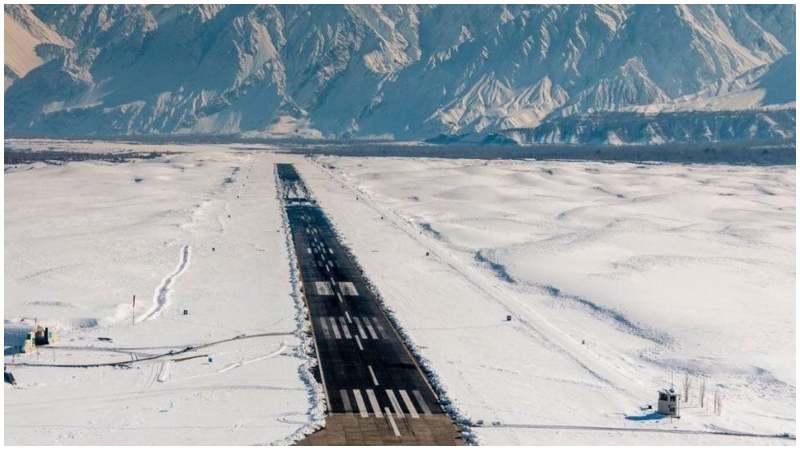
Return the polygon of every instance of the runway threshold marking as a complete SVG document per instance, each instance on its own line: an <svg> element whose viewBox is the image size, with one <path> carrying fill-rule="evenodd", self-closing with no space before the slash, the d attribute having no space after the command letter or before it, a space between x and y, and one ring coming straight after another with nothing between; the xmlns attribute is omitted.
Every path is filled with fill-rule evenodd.
<svg viewBox="0 0 800 450"><path fill-rule="evenodd" d="M328 317L336 339L341 339L341 334L336 323L336 321L334 317Z"/></svg>
<svg viewBox="0 0 800 450"><path fill-rule="evenodd" d="M375 330L371 324L368 317L364 317L363 320L365 326L366 326L367 330L372 338L372 339L377 340L378 340L378 336L376 334Z"/></svg>
<svg viewBox="0 0 800 450"><path fill-rule="evenodd" d="M431 416L432 414L431 410L429 408L420 392L417 390L413 390L413 392L412 392L414 396L417 400L425 416Z"/></svg>
<svg viewBox="0 0 800 450"><path fill-rule="evenodd" d="M366 407L364 400L361 393L359 389L353 389L354 396L356 400L357 405L359 409L360 416L365 418L369 416Z"/></svg>
<svg viewBox="0 0 800 450"><path fill-rule="evenodd" d="M360 320L357 316L355 319L355 324L356 324L359 335L362 339L368 339L368 338Z"/></svg>
<svg viewBox="0 0 800 450"><path fill-rule="evenodd" d="M374 322L379 334L385 339L389 339L390 338L385 329L377 318L373 317L372 316L372 321Z"/></svg>
<svg viewBox="0 0 800 450"><path fill-rule="evenodd" d="M404 414L395 395L393 390L387 388L386 392L392 406L398 418L404 418Z"/></svg>
<svg viewBox="0 0 800 450"><path fill-rule="evenodd" d="M352 413L352 407L347 390L343 389L340 389L340 396L342 399L344 408L347 413Z"/></svg>
<svg viewBox="0 0 800 450"><path fill-rule="evenodd" d="M380 406L373 390L371 389L366 389L367 396L369 400L371 406L376 417L383 417L383 414L380 408Z"/></svg>
<svg viewBox="0 0 800 450"><path fill-rule="evenodd" d="M406 390L398 390L403 401L412 418L419 418L419 415L413 403Z"/></svg>
<svg viewBox="0 0 800 450"><path fill-rule="evenodd" d="M345 318L340 316L339 319L343 332L347 340L352 338L352 336L345 320Z"/></svg>
<svg viewBox="0 0 800 450"><path fill-rule="evenodd" d="M321 317L319 321L321 328L326 339L330 339L331 333L326 321L324 317Z"/></svg>

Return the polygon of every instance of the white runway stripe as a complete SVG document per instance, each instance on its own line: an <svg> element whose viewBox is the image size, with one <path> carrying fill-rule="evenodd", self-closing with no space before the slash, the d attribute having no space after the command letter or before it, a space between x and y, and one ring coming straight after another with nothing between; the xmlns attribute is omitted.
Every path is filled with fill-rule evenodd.
<svg viewBox="0 0 800 450"><path fill-rule="evenodd" d="M366 326L371 338L377 340L378 338L374 329L370 322L368 317L364 317L363 320L365 326Z"/></svg>
<svg viewBox="0 0 800 450"><path fill-rule="evenodd" d="M408 411L412 418L420 418L417 411L406 390L399 390L400 395Z"/></svg>
<svg viewBox="0 0 800 450"><path fill-rule="evenodd" d="M346 296L358 296L359 294L356 288L352 282L346 281L342 281L344 282L339 282L338 286L340 291Z"/></svg>
<svg viewBox="0 0 800 450"><path fill-rule="evenodd" d="M347 413L351 413L353 412L352 407L347 390L343 389L340 389L339 393L342 400L344 409Z"/></svg>
<svg viewBox="0 0 800 450"><path fill-rule="evenodd" d="M355 339L357 344L357 345L360 350L363 351L364 349L360 340L358 336L357 335Z"/></svg>
<svg viewBox="0 0 800 450"><path fill-rule="evenodd" d="M353 391L357 406L361 417L368 417L368 412L363 398L360 390L354 389Z"/></svg>
<svg viewBox="0 0 800 450"><path fill-rule="evenodd" d="M368 365L368 370L371 376L373 382L375 386L379 386L379 382L378 381L371 365Z"/></svg>
<svg viewBox="0 0 800 450"><path fill-rule="evenodd" d="M345 311L345 315L347 319L348 323L352 323L353 322L351 318L351 316L350 316L348 311Z"/></svg>
<svg viewBox="0 0 800 450"><path fill-rule="evenodd" d="M327 296L334 295L331 284L326 281L315 281L314 284L317 295L323 296Z"/></svg>
<svg viewBox="0 0 800 450"><path fill-rule="evenodd" d="M418 390L413 390L413 392L412 392L414 396L418 402L423 412L426 416L429 416L433 414L425 402L424 398Z"/></svg>
<svg viewBox="0 0 800 450"><path fill-rule="evenodd" d="M387 416L391 426L396 437L397 436L401 436L401 435L397 426L390 412L388 407L386 407L385 410Z"/></svg>
<svg viewBox="0 0 800 450"><path fill-rule="evenodd" d="M397 417L402 418L404 417L404 414L395 395L393 390L386 390L387 396L388 396Z"/></svg>
<svg viewBox="0 0 800 450"><path fill-rule="evenodd" d="M371 406L376 417L383 417L383 414L380 408L380 406L373 390L369 389L365 389Z"/></svg>
<svg viewBox="0 0 800 450"><path fill-rule="evenodd" d="M379 334L380 334L383 339L389 339L389 336L379 320L375 317L371 317L372 321L374 322Z"/></svg>
<svg viewBox="0 0 800 450"><path fill-rule="evenodd" d="M351 339L352 337L344 317L339 317L340 325L341 323L342 330L346 338L347 339Z"/></svg>
<svg viewBox="0 0 800 450"><path fill-rule="evenodd" d="M355 321L358 331L359 334L362 339L368 339L361 322L359 318L357 317L356 316Z"/></svg>
<svg viewBox="0 0 800 450"><path fill-rule="evenodd" d="M323 334L326 339L330 339L331 336L329 328L325 317L323 317L319 319L320 327L322 330Z"/></svg>
<svg viewBox="0 0 800 450"><path fill-rule="evenodd" d="M341 339L341 334L336 323L336 321L334 317L328 317L329 320L331 325L336 339Z"/></svg>

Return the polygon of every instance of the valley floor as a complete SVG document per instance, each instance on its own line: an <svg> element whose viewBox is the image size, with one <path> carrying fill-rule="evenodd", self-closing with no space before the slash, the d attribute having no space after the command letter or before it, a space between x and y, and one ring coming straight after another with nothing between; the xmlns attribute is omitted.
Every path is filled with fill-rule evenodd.
<svg viewBox="0 0 800 450"><path fill-rule="evenodd" d="M471 429L481 444L791 443L795 441L711 435L638 432L645 429L720 431L772 434L795 433L794 214L795 168L577 162L493 161L381 158L306 157L220 145L161 146L94 142L14 141L12 146L93 151L123 150L172 152L155 159L115 164L103 162L39 163L5 167L5 325L8 330L33 318L58 327L59 345L31 355L5 356L6 363L71 364L131 360L127 368L10 367L19 385L5 385L5 444L241 444L290 442L322 423L318 386L307 380L305 353L298 322L287 250L273 172L276 161L293 162L402 327L447 394L453 413L485 426ZM656 419L639 408L656 402L656 390L673 384L682 392L687 374L692 383L681 420ZM135 360L242 335L246 337L186 353L200 358L170 362L180 356L141 361ZM722 398L722 414L713 413L713 396ZM705 406L699 406L699 386L706 385ZM563 430L562 426L624 428Z"/></svg>

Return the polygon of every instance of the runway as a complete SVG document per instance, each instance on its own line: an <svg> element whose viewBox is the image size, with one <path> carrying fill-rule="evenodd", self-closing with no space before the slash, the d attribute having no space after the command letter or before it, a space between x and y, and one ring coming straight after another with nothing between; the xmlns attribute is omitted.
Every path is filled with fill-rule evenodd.
<svg viewBox="0 0 800 450"><path fill-rule="evenodd" d="M368 287L368 282L352 255L341 243L324 213L314 200L292 164L277 164L277 171L299 270L302 289L310 314L313 335L320 362L320 371L328 402L329 414L351 416L362 419L362 423L385 424L386 439L380 443L404 442L415 435L415 428L430 428L431 424L445 434L451 446L459 432L446 415L430 385ZM443 443L442 438L431 435L429 441L412 441L419 443ZM346 419L351 423L358 423L357 419Z"/></svg>

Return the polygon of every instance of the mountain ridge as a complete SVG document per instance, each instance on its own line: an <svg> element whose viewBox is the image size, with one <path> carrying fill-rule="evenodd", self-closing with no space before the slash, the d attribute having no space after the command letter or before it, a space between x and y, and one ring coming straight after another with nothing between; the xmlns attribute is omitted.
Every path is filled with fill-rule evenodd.
<svg viewBox="0 0 800 450"><path fill-rule="evenodd" d="M46 54L20 74L6 61L6 130L7 134L76 135L214 134L423 139L441 135L543 136L533 130L592 117L593 129L608 127L609 144L633 142L619 136L662 142L794 135L794 120L772 120L776 110L795 108L794 6L718 5L503 6L302 5L160 6L120 5L37 5L5 8L6 22L41 24L48 39L34 45L34 51ZM745 116L756 110L765 118L756 132L716 133L649 135L630 130L618 119L622 113L639 114L636 124L658 112L678 113L673 120L707 120L709 110ZM19 27L6 28L6 43L21 41ZM570 143L583 134L544 133ZM684 124L660 128L687 131L699 128ZM605 124L598 114L610 117Z"/></svg>

